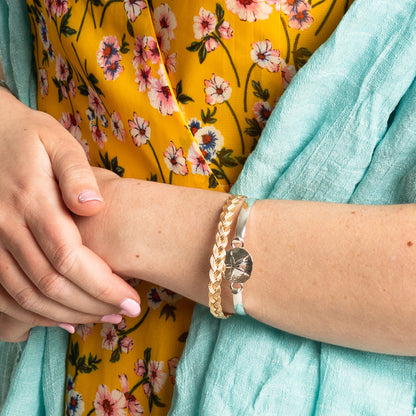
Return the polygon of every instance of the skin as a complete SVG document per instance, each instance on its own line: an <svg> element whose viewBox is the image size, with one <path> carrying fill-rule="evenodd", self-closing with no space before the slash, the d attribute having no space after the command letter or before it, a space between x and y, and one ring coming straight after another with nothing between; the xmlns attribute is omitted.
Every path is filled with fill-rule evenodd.
<svg viewBox="0 0 416 416"><path fill-rule="evenodd" d="M94 176L81 146L58 122L44 113L34 111L23 105L6 88L0 88L0 153L5 156L0 166L0 292L0 340L14 342L26 339L30 328L37 325L48 326L63 325L72 332L74 328L65 324L121 320L121 312L134 316L138 314L139 295L124 280L114 274L109 266L82 243L81 237L71 215L92 216L103 210L105 204ZM136 306L134 313L125 310L126 299Z"/></svg>
<svg viewBox="0 0 416 416"><path fill-rule="evenodd" d="M255 203L247 223L245 247L253 256L254 266L252 277L245 285L243 300L247 313L258 320L280 329L313 339L353 348L376 352L403 355L416 355L416 337L414 327L416 283L413 272L416 266L416 215L414 205L366 206L298 201L263 200ZM99 184L107 203L106 208L94 217L76 218L84 243L102 257L120 275L148 280L181 294L203 304L207 304L207 288L210 257L220 213L228 194L122 178L102 169L95 169ZM232 299L228 285L224 284L222 290L222 305L225 312L233 312Z"/></svg>

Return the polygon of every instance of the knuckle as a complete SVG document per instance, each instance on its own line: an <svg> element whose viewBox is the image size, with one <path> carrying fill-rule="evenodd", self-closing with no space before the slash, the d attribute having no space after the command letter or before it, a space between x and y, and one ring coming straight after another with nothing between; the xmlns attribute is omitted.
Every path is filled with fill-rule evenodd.
<svg viewBox="0 0 416 416"><path fill-rule="evenodd" d="M70 247L66 243L61 245L57 246L52 255L51 262L57 272L63 276L67 276L71 274L75 269L78 263L78 257L76 251Z"/></svg>
<svg viewBox="0 0 416 416"><path fill-rule="evenodd" d="M13 297L19 306L20 305L23 309L32 311L37 303L38 299L38 295L33 287L28 286L23 289L22 289L15 293Z"/></svg>
<svg viewBox="0 0 416 416"><path fill-rule="evenodd" d="M106 301L111 298L111 296L113 292L113 287L108 285L103 285L99 287L98 286L96 297L101 300L104 301Z"/></svg>
<svg viewBox="0 0 416 416"><path fill-rule="evenodd" d="M54 299L58 299L63 292L64 283L64 279L58 274L54 271L51 271L43 276L38 282L37 286L41 293L50 298Z"/></svg>

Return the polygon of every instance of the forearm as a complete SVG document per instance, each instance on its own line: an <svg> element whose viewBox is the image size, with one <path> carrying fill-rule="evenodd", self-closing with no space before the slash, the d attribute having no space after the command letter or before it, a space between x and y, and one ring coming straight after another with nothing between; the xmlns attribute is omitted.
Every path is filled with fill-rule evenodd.
<svg viewBox="0 0 416 416"><path fill-rule="evenodd" d="M413 273L416 267L416 256L412 238L415 234L414 207L409 205L380 207L342 205L311 202L266 200L256 202L248 221L246 235L246 248L253 255L254 265L252 277L245 285L244 300L246 312L258 320L292 333L323 341L351 347L380 352L402 354L416 354L416 337L413 325L416 308L414 297L416 285ZM106 229L94 233L90 232L86 242L109 262L118 273L154 282L206 305L209 262L220 212L227 195L215 192L162 185L127 179L118 181L106 213L104 222ZM228 284L224 283L222 293L224 311L234 311Z"/></svg>

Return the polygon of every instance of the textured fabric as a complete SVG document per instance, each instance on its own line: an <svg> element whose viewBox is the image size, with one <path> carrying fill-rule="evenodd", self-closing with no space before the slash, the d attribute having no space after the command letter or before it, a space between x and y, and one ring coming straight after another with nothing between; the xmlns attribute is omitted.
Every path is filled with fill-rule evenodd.
<svg viewBox="0 0 416 416"><path fill-rule="evenodd" d="M411 0L396 2L379 0L376 8L371 0L358 0L332 38L298 74L273 113L254 153L249 158L234 190L256 198L267 197L374 203L414 201L414 169L415 105L414 66L416 50L415 28L412 21L416 8ZM412 416L415 396L415 362L413 358L371 354L313 342L261 325L250 318L236 316L224 322L212 319L205 308L198 307L195 313L183 359L178 368L173 415L319 415ZM17 386L22 377L30 375L37 383L22 393L27 395L26 402L38 400L43 380L39 363L22 359L8 404L18 405ZM50 353L44 343L51 342L46 335L50 330L35 330L26 345L25 354L32 339L34 349L40 357ZM42 415L43 409L32 410L2 412L8 415ZM49 369L59 378L63 371L50 362ZM7 350L12 351L12 347L2 344L1 358ZM45 388L48 399L53 400L55 392ZM56 416L53 412L50 407L44 413ZM260 175L261 181L254 180L255 175ZM0 359L0 371L4 364Z"/></svg>
<svg viewBox="0 0 416 416"><path fill-rule="evenodd" d="M352 7L330 40L316 52L309 62L297 75L274 111L254 152L249 158L232 192L255 198L300 199L373 204L415 202L416 127L413 122L416 109L415 65L416 59L416 28L414 21L416 6L413 1L392 2L359 0ZM409 416L413 414L416 388L416 360L411 357L399 357L362 352L319 343L286 334L243 317L234 317L225 322L213 320L206 308L198 306L195 310L189 339L177 371L177 386L171 415L306 415L325 416L334 415Z"/></svg>
<svg viewBox="0 0 416 416"><path fill-rule="evenodd" d="M204 2L167 0L90 4L89 0L54 2L27 1L34 42L34 53L38 76L38 109L55 117L82 145L93 166L104 166L125 177L132 177L220 191L228 191L242 169L246 157L254 147L272 109L300 66L331 34L346 10L345 2L339 0L334 7L327 1L313 8L306 2L269 4L265 2L245 8L241 5L214 0ZM138 318L126 318L119 324L79 325L75 334L70 336L67 370L65 410L70 416L99 414L105 402L107 413L127 410L130 414L165 415L169 409L174 386L176 366L183 349L191 320L194 302L147 282L133 282L141 297L143 313Z"/></svg>

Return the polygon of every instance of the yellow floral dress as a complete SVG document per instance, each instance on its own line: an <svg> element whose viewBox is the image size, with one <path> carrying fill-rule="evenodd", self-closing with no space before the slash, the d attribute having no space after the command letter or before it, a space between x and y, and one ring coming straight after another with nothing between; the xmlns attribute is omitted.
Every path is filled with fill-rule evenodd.
<svg viewBox="0 0 416 416"><path fill-rule="evenodd" d="M28 0L39 80L38 108L52 115L81 143L92 165L107 168L122 176L227 192L235 181L247 157L254 148L273 108L295 74L306 62L315 49L327 39L353 0L222 0L201 2L182 0ZM119 324L80 325L70 340L67 362L66 406L64 411L67 416L91 415L108 416L165 415L168 411L175 381L175 370L185 342L193 308L193 303L170 291L147 282L133 281L142 298L142 315L135 319L127 318ZM187 224L178 224L179 231Z"/></svg>

